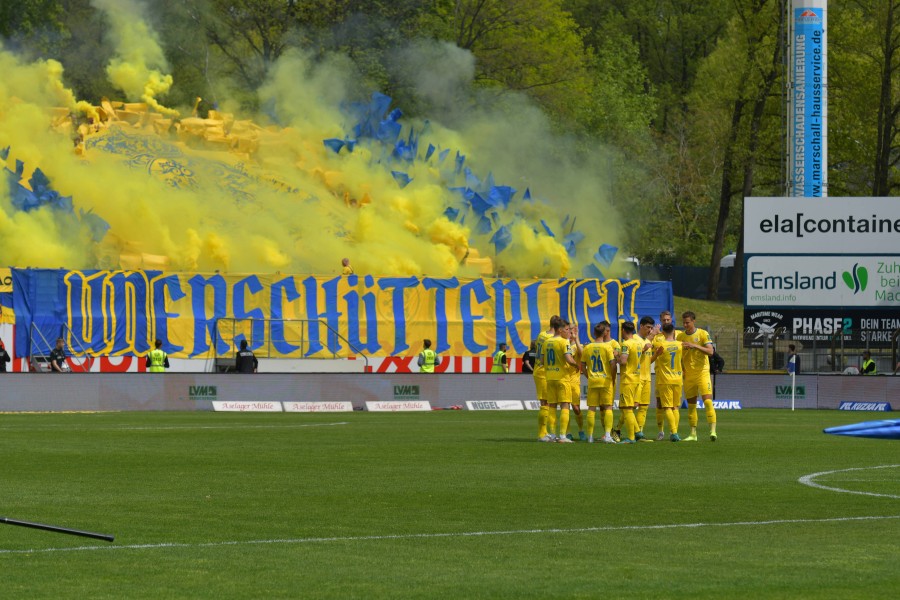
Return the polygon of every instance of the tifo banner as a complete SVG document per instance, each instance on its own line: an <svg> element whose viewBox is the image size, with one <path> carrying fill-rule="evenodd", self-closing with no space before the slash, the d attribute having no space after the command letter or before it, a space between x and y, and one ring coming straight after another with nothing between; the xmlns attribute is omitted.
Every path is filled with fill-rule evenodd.
<svg viewBox="0 0 900 600"><path fill-rule="evenodd" d="M586 340L593 325L604 320L610 321L617 336L619 321L636 321L641 317L673 309L671 283L588 279L533 280L433 278L429 277L326 276L265 274L172 273L159 271L86 271L13 269L13 300L17 328L36 334L16 336L17 355L46 352L58 336L64 338L68 352L93 356L147 355L156 339L163 341L163 349L173 358L206 358L233 355L236 344L245 338L258 356L285 358L329 358L363 354L371 356L397 356L418 353L425 338L431 339L436 352L456 356L491 355L499 342L506 342L516 354L523 354L555 313L578 325L580 338Z"/></svg>

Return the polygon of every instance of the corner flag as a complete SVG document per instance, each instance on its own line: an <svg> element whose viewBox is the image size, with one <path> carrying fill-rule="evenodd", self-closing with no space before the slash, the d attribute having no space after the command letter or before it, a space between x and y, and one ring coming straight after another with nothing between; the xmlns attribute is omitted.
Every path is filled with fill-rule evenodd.
<svg viewBox="0 0 900 600"><path fill-rule="evenodd" d="M787 370L789 374L794 375L796 372L796 355L792 355L789 360L787 366Z"/></svg>

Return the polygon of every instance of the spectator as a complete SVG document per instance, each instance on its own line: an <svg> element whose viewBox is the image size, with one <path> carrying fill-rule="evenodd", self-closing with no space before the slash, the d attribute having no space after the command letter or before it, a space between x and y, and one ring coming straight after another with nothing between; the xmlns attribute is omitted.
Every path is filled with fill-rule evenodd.
<svg viewBox="0 0 900 600"><path fill-rule="evenodd" d="M64 346L64 341L61 337L56 340L56 347L51 352L49 357L50 359L50 372L62 373L70 371L65 361L66 357Z"/></svg>
<svg viewBox="0 0 900 600"><path fill-rule="evenodd" d="M342 275L346 276L352 274L353 274L353 270L351 266L349 258L343 258L341 262L342 266Z"/></svg>
<svg viewBox="0 0 900 600"><path fill-rule="evenodd" d="M248 343L246 339L240 341L240 351L237 353L235 366L237 373L244 373L248 374L257 372L258 368L258 361L253 352L248 347Z"/></svg>

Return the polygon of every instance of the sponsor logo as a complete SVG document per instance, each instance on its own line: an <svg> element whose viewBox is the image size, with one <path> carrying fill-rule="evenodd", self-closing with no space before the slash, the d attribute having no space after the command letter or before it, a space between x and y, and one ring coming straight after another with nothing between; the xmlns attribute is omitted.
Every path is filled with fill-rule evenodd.
<svg viewBox="0 0 900 600"><path fill-rule="evenodd" d="M493 401L467 401L466 405L469 410L522 410L523 408L521 401L515 400L497 400Z"/></svg>
<svg viewBox="0 0 900 600"><path fill-rule="evenodd" d="M792 389L794 393L793 395L795 399L805 399L806 396L805 391L805 385L798 385L793 387L790 385L775 385L775 399L788 400L792 398Z"/></svg>
<svg viewBox="0 0 900 600"><path fill-rule="evenodd" d="M741 400L713 400L713 408L716 410L742 410ZM705 406L702 401L698 401L697 406L698 410L704 410ZM682 400L681 408L684 409L688 408L688 404L686 399Z"/></svg>
<svg viewBox="0 0 900 600"><path fill-rule="evenodd" d="M242 402L220 401L214 401L213 404L214 411L235 412L282 412L282 402Z"/></svg>
<svg viewBox="0 0 900 600"><path fill-rule="evenodd" d="M748 333L756 333L756 339L760 339L764 337L770 337L775 335L776 329L782 327L784 317L783 313L772 311L759 311L749 315L749 317L753 325L752 327L754 331L748 331Z"/></svg>
<svg viewBox="0 0 900 600"><path fill-rule="evenodd" d="M189 388L189 400L193 401L204 400L216 400L217 396L217 386L197 386L191 385Z"/></svg>
<svg viewBox="0 0 900 600"><path fill-rule="evenodd" d="M540 410L540 402L536 400L529 400L523 402L525 410Z"/></svg>
<svg viewBox="0 0 900 600"><path fill-rule="evenodd" d="M844 271L842 274L842 278L847 287L853 291L854 295L861 291L865 291L868 281L868 271L865 267L861 267L858 263L855 263L851 271Z"/></svg>
<svg viewBox="0 0 900 600"><path fill-rule="evenodd" d="M418 400L420 397L420 385L395 385L393 388L393 396L395 400Z"/></svg>
<svg viewBox="0 0 900 600"><path fill-rule="evenodd" d="M366 410L372 412L396 412L419 411L430 411L431 407L430 402L426 401L366 401Z"/></svg>
<svg viewBox="0 0 900 600"><path fill-rule="evenodd" d="M870 411L885 412L892 411L891 403L883 402L866 402L846 401L842 401L839 406L839 410L856 411Z"/></svg>
<svg viewBox="0 0 900 600"><path fill-rule="evenodd" d="M796 23L801 24L809 24L818 25L822 23L822 17L815 11L811 9L806 9L796 17Z"/></svg>
<svg viewBox="0 0 900 600"><path fill-rule="evenodd" d="M308 413L315 412L353 412L353 406L351 402L347 401L321 402L297 402L283 402L284 412L304 412Z"/></svg>

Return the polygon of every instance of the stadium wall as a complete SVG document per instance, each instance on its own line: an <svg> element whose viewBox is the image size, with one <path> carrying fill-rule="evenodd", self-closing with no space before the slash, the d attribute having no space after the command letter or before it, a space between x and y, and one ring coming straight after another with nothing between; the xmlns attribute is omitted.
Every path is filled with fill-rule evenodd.
<svg viewBox="0 0 900 600"><path fill-rule="evenodd" d="M349 402L357 410L367 409L367 402L410 404L429 402L432 408L464 407L471 401L534 401L533 377L517 374L502 375L476 374L431 375L409 374L263 374L249 375L200 373L42 374L8 373L1 376L3 393L0 397L0 412L36 411L103 411L214 410L213 402L236 403L328 403ZM795 406L806 409L838 409L842 401L889 403L900 396L900 378L884 376L874 377L830 375L802 375L796 381ZM723 374L716 377L716 401L740 401L741 408L789 408L791 403L790 379L783 375L737 375ZM488 403L477 408L492 408Z"/></svg>

